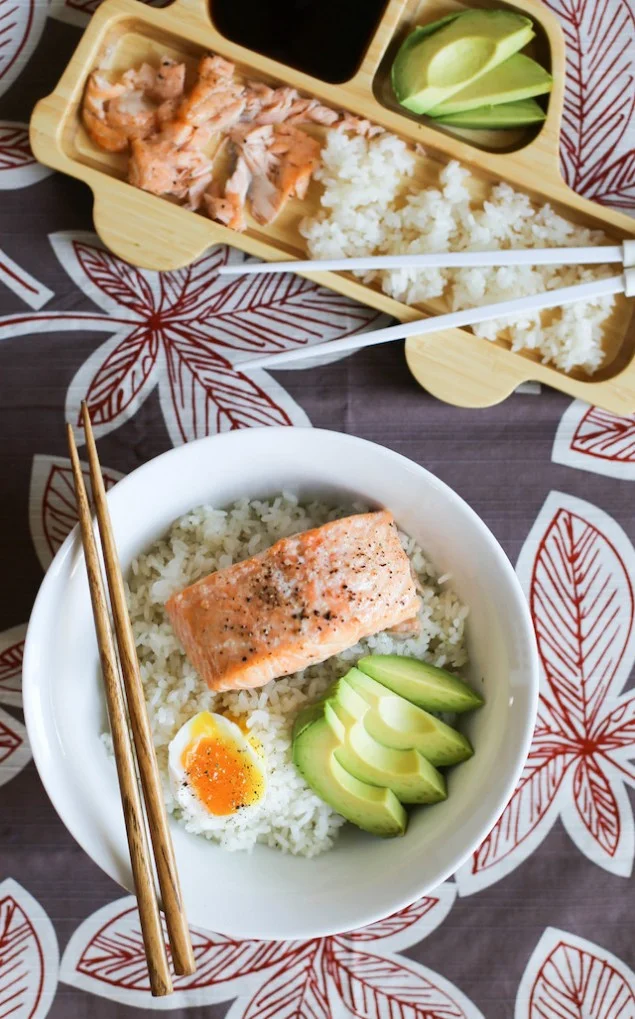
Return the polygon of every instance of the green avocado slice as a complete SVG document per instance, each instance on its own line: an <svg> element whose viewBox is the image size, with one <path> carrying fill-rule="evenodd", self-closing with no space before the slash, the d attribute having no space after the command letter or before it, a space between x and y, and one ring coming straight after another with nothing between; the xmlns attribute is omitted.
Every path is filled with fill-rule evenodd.
<svg viewBox="0 0 635 1019"><path fill-rule="evenodd" d="M394 693L358 669L351 669L341 682L346 683L369 704L372 709L365 717L364 723L368 731L378 742L395 749L415 749L425 756L429 762L437 767L456 764L472 756L473 748L465 736L439 719Z"/></svg>
<svg viewBox="0 0 635 1019"><path fill-rule="evenodd" d="M495 105L511 103L550 92L553 82L552 77L539 63L522 53L516 53L505 61L479 78L469 86L458 91L451 97L428 111L428 115L436 118Z"/></svg>
<svg viewBox="0 0 635 1019"><path fill-rule="evenodd" d="M334 696L324 703L325 717L335 732L340 725L341 746L334 751L336 759L351 775L369 784L391 789L402 803L436 803L446 798L447 792L444 776L417 750L401 750L385 747L373 738L364 725L364 717L372 709L363 699L359 698L361 710L353 714Z"/></svg>
<svg viewBox="0 0 635 1019"><path fill-rule="evenodd" d="M416 705L429 711L460 713L480 707L483 703L483 698L463 681L445 670L414 658L396 655L370 655L358 661L357 668L392 691Z"/></svg>
<svg viewBox="0 0 635 1019"><path fill-rule="evenodd" d="M294 764L316 794L334 809L352 823L369 833L383 837L396 837L404 834L407 826L407 812L391 790L368 784L352 776L337 760L335 752L341 745L341 741L325 717L320 705L313 705L299 716L299 724L294 729L293 748L292 752ZM313 720L309 721L309 712L313 713ZM316 714L313 708L321 708Z"/></svg>
<svg viewBox="0 0 635 1019"><path fill-rule="evenodd" d="M407 37L397 54L392 68L391 77L396 97L401 104L413 112L423 114L438 106L519 51L534 35L532 21L525 16L504 10L484 10L478 9L451 16L443 24L433 23L430 27L422 26Z"/></svg>
<svg viewBox="0 0 635 1019"><path fill-rule="evenodd" d="M510 103L483 107L445 116L435 117L435 122L444 125L458 128L473 129L511 129L543 122L546 116L545 112L533 98Z"/></svg>

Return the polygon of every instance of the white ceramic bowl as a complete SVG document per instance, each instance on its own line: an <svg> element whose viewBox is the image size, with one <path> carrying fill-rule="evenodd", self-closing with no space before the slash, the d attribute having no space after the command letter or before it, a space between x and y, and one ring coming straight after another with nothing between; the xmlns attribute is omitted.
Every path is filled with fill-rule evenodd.
<svg viewBox="0 0 635 1019"><path fill-rule="evenodd" d="M221 507L241 496L257 497L287 489L340 501L354 497L392 510L400 526L417 539L441 571L451 573L456 591L470 607L468 634L471 675L484 686L486 705L467 719L465 728L476 749L474 757L449 773L449 799L433 808L413 810L407 834L403 839L379 840L347 826L334 849L314 859L294 858L260 845L252 854L230 853L171 824L188 916L192 924L241 938L286 939L332 934L368 924L406 905L450 876L471 854L496 821L512 793L527 753L535 718L538 685L536 652L528 608L512 567L494 537L464 501L426 470L390 450L351 436L312 429L270 428L238 431L190 443L159 456L119 482L108 497L123 568L188 509L205 502ZM115 769L99 737L106 724L97 650L80 540L75 530L65 541L44 579L30 621L24 659L24 697L26 718L35 762L51 800L73 836L104 871L126 888L133 888Z"/></svg>

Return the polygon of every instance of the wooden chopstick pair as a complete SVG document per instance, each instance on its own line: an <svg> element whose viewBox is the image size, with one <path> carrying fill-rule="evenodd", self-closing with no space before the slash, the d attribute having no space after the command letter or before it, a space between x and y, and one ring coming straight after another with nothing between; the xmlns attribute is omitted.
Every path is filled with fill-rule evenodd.
<svg viewBox="0 0 635 1019"><path fill-rule="evenodd" d="M151 856L137 775L138 767L175 973L181 975L195 973L196 966L183 902L142 685L132 630L126 604L124 586L108 509L103 479L87 407L83 402L82 411L92 488L123 680L122 686L90 507L72 428L67 428L77 507L103 675L125 823L152 995L159 996L171 994L173 987L157 897Z"/></svg>

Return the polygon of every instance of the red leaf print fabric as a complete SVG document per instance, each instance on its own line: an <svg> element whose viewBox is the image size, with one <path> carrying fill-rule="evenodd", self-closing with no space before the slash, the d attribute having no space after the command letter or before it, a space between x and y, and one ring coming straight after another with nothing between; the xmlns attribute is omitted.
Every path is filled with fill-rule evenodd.
<svg viewBox="0 0 635 1019"><path fill-rule="evenodd" d="M340 997L351 1014L359 1019L373 1019L387 1014L399 1019L462 1019L473 1011L468 1004L469 1013L452 995L457 993L455 987L449 994L436 974L429 980L423 967L410 964L406 966L396 960L353 950L338 943L334 938L328 952L328 969Z"/></svg>
<svg viewBox="0 0 635 1019"><path fill-rule="evenodd" d="M245 426L309 424L307 416L267 372L242 373L237 363L255 352L272 352L342 336L374 326L379 317L376 312L291 275L262 280L248 277L228 281L217 274L218 266L243 257L237 252L219 245L183 270L160 274L132 268L103 249L91 234L55 234L50 238L60 262L83 293L104 312L100 323L112 322L112 336L80 367L67 392L66 418L76 426L81 399L87 399L97 436L112 431L133 415L152 390L158 385L161 408L174 445L217 432Z"/></svg>
<svg viewBox="0 0 635 1019"><path fill-rule="evenodd" d="M52 291L9 257L6 252L0 249L0 282L31 308L38 309L42 307L54 296ZM0 170L0 187L2 182L2 176ZM2 330L0 325L0 340ZM11 335L9 330L9 339Z"/></svg>
<svg viewBox="0 0 635 1019"><path fill-rule="evenodd" d="M624 782L633 783L632 759L635 755L635 697L621 692L629 676L635 654L633 578L635 574L635 550L623 530L605 512L586 502L558 492L550 493L522 549L516 569L527 593L536 632L541 667L541 693L538 719L527 763L513 797L492 832L456 877L463 895L491 885L513 870L539 846L558 815L578 849L593 862L619 876L631 875L634 852L633 816Z"/></svg>
<svg viewBox="0 0 635 1019"><path fill-rule="evenodd" d="M240 1000L232 1011L236 1011L242 1019L330 1019L331 1015L328 998L321 979L318 958L322 951L318 941L303 945L292 957L280 964L245 1007Z"/></svg>
<svg viewBox="0 0 635 1019"><path fill-rule="evenodd" d="M175 993L167 998L154 999L150 996L148 975L135 900L129 896L100 909L81 925L74 934L64 954L61 967L61 980L120 1003L162 1010L226 1001L260 983L259 974L291 956L298 944L281 942L237 941L224 936L192 929L192 938L197 967L196 973L191 976L174 978Z"/></svg>
<svg viewBox="0 0 635 1019"><path fill-rule="evenodd" d="M57 988L59 959L57 941L51 922L37 901L14 880L8 879L0 883L0 1016L15 1019L43 1019L49 1011Z"/></svg>
<svg viewBox="0 0 635 1019"><path fill-rule="evenodd" d="M456 895L456 885L447 882L435 889L433 894L421 898L393 915L368 926L340 936L340 940L357 947L363 945L366 949L370 945L375 951L377 943L381 942L381 951L396 952L408 947L427 936L443 922L453 906Z"/></svg>
<svg viewBox="0 0 635 1019"><path fill-rule="evenodd" d="M21 188L34 184L43 179L53 172L50 168L44 166L36 161L31 151L28 136L28 125L24 124L5 121L0 121L0 190L16 189Z"/></svg>
<svg viewBox="0 0 635 1019"><path fill-rule="evenodd" d="M552 454L552 461L571 467L625 480L635 480L635 415L622 417L575 400L561 418L554 442Z"/></svg>
<svg viewBox="0 0 635 1019"><path fill-rule="evenodd" d="M12 705L22 707L21 677L24 645L26 633L26 624L20 624L0 634L0 704Z"/></svg>
<svg viewBox="0 0 635 1019"><path fill-rule="evenodd" d="M628 3L609 0L545 0L548 6L559 18L565 35L567 60L565 101L561 137L561 160L564 179L577 192L602 203L627 209L635 207L635 179L632 174L635 139L629 132L635 101L632 83L635 76L635 17Z"/></svg>
<svg viewBox="0 0 635 1019"><path fill-rule="evenodd" d="M547 928L530 959L518 990L514 1019L635 1019L635 973L620 959L592 942L555 928Z"/></svg>
<svg viewBox="0 0 635 1019"><path fill-rule="evenodd" d="M73 480L70 462L67 458L36 455L33 459L29 500L29 518L32 540L43 569L47 569L56 553L77 522ZM123 475L108 468L102 468L106 490L110 490ZM82 469L85 480L89 486L90 481L88 465L82 462Z"/></svg>
<svg viewBox="0 0 635 1019"><path fill-rule="evenodd" d="M348 1001L356 1000L362 983L374 988L371 996L380 1010L358 1013L373 1019L386 1015L408 1019L482 1019L479 1011L454 987L438 975L408 960L407 967L394 950L398 944L402 949L417 943L444 920L456 896L455 885L444 884L432 894L392 917L346 935L300 942L264 942L234 939L194 929L192 933L198 972L194 976L176 978L174 995L169 998L151 999L137 910L132 896L113 903L91 916L74 933L62 959L61 978L64 982L125 1005L158 1010L207 1005L236 998L225 1019L326 1019L347 1013ZM373 984L383 980L382 988Z"/></svg>
<svg viewBox="0 0 635 1019"><path fill-rule="evenodd" d="M47 14L47 4L41 0L0 0L0 96L10 87L26 65L30 57L43 29Z"/></svg>
<svg viewBox="0 0 635 1019"><path fill-rule="evenodd" d="M0 787L14 779L31 760L31 755L26 732L24 726L9 714L0 709Z"/></svg>

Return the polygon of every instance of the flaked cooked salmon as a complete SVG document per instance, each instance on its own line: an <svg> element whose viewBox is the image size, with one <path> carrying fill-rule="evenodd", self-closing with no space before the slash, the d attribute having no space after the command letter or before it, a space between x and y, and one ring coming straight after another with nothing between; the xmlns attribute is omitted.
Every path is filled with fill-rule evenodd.
<svg viewBox="0 0 635 1019"><path fill-rule="evenodd" d="M282 540L263 553L216 572L171 597L165 606L171 623L191 662L211 689L217 691L256 687L323 661L376 632L397 627L416 618L420 604L408 558L403 550L391 512L381 511L348 517Z"/></svg>
<svg viewBox="0 0 635 1019"><path fill-rule="evenodd" d="M85 92L82 112L84 124L91 137L100 147L110 151L124 151L132 140L148 138L161 127L163 104L167 102L177 105L182 99L185 81L185 65L163 56L158 69L144 62L138 69L130 69L123 74L119 82L111 83L103 73L96 71L89 76Z"/></svg>
<svg viewBox="0 0 635 1019"><path fill-rule="evenodd" d="M111 152L131 151L127 177L135 187L184 202L192 210L204 209L212 218L236 230L245 230L247 209L260 225L272 222L291 197L303 198L320 157L321 143L298 125L336 126L370 136L382 130L369 122L334 110L288 86L273 87L265 83L240 79L232 62L208 53L199 62L196 80L189 91L185 90L186 66L164 55L157 68L146 62L121 74L120 80L113 83L103 71L94 71L87 80L82 109L83 122L95 144ZM230 175L214 173L214 159L208 151L213 138L217 156L225 142L234 150Z"/></svg>

